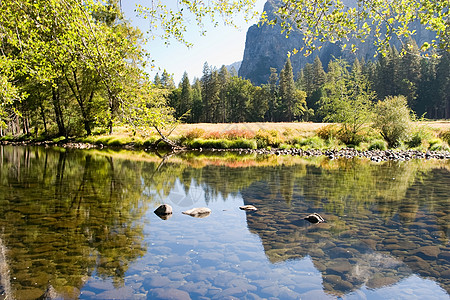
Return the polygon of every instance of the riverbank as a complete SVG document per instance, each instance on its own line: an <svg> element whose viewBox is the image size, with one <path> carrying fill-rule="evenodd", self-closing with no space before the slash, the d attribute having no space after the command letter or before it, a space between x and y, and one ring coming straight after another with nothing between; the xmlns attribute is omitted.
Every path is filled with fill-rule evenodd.
<svg viewBox="0 0 450 300"><path fill-rule="evenodd" d="M320 156L325 156L331 159L360 157L376 161L420 159L450 159L450 122L446 121L439 122L415 122L407 140L403 141L394 149L388 149L387 144L380 134L369 128L361 134L357 145L348 145L344 143L340 133L340 128L338 124L315 123L245 123L223 124L181 124L177 126L170 136L171 143L178 145L175 149L173 146L161 141L159 136L153 132L142 137L128 128L115 128L115 134L107 135L100 132L92 136L76 138L68 138L60 137L49 140L36 139L24 137L0 137L0 144L20 145L53 146L79 149L104 148L152 151L157 150L183 151L220 152L227 151L248 154L271 155Z"/></svg>
<svg viewBox="0 0 450 300"><path fill-rule="evenodd" d="M427 151L425 152L417 150L358 150L353 148L331 149L324 150L314 149L310 149L306 150L293 148L289 149L247 149L243 148L231 149L205 149L201 148L195 149L185 149L174 149L169 153L194 152L205 154L217 154L223 152L232 152L244 155L257 155L266 156L270 155L283 156L314 157L325 156L330 160L337 159L350 159L357 158L368 159L373 162L394 161L407 161L415 159L425 159L450 160L450 151ZM48 147L59 147L67 149L79 149L83 150L90 149L115 149L142 150L142 148L129 145L123 147L111 146L107 146L77 142L60 142L56 143L52 142L36 142L32 143L20 142L9 142L1 141L0 145L6 145L25 146L30 145ZM146 148L145 151L155 151L155 149Z"/></svg>

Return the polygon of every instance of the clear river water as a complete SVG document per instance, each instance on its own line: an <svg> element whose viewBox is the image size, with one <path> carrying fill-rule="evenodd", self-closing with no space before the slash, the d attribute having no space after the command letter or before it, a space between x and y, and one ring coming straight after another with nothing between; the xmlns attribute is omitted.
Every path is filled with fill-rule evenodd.
<svg viewBox="0 0 450 300"><path fill-rule="evenodd" d="M156 155L142 151L74 150L59 148L0 146L0 299L450 299L450 160L418 160L375 163L362 159L346 159L330 160L325 157L306 158L286 156L263 156L222 153L209 154L188 152L175 155ZM208 207L213 212L204 218L195 218L181 213L194 207ZM165 220L152 213L161 203L173 206L173 214ZM326 223L312 224L302 218L315 211L325 218ZM246 203L259 209L249 213L238 208Z"/></svg>

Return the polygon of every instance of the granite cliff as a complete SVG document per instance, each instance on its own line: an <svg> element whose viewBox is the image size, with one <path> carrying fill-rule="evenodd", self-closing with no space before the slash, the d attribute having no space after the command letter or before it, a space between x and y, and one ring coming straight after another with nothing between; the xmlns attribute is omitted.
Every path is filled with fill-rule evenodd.
<svg viewBox="0 0 450 300"><path fill-rule="evenodd" d="M281 31L280 25L271 26L267 25L252 25L247 32L246 41L243 59L238 75L251 81L255 85L267 84L270 73L270 68L276 68L278 73L283 67L286 61L288 52L293 50L294 48L299 49L304 45L302 38L302 34L298 31L293 31L288 39ZM307 63L313 63L314 58L318 55L325 68L334 57L347 59L351 62L356 56L348 51L342 51L340 43L325 43L320 51L316 51L306 57L302 53L298 53L290 57L291 62L295 76ZM367 61L373 59L375 51L375 47L369 38L365 43L356 43L359 50L356 54L359 59L363 58ZM435 35L431 32L427 31L419 26L415 26L417 31L416 38L419 44L426 40L431 40ZM277 0L268 0L264 7L269 19L272 19L276 10L276 4ZM402 47L398 41L393 44L399 49ZM352 1L348 1L350 5Z"/></svg>

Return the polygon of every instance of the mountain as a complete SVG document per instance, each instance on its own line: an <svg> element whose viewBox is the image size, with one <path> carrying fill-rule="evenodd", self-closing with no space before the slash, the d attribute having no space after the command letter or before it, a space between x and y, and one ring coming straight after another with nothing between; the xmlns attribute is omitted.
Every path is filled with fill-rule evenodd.
<svg viewBox="0 0 450 300"><path fill-rule="evenodd" d="M281 32L281 25L270 26L265 24L260 26L256 25L251 26L247 31L245 47L243 59L238 75L249 80L256 85L267 84L270 73L270 68L276 68L279 74L286 61L288 52L294 49L299 49L304 45L302 33L297 30L293 30L288 38ZM332 58L344 58L352 62L356 56L349 51L341 51L341 43L325 43L320 51L316 51L307 57L300 53L291 56L290 58L295 76L307 63L313 63L314 58L318 55L325 69ZM358 48L357 57L366 60L373 60L375 52L375 47L373 44L373 38L369 38L365 43L355 43ZM431 40L434 36L432 32L426 30L419 25L413 27L417 30L416 39L420 45L424 40ZM264 10L266 11L269 20L275 17L276 6L277 0L268 0L265 4ZM401 43L398 41L393 43L399 50L401 47ZM350 5L353 1L347 1Z"/></svg>
<svg viewBox="0 0 450 300"><path fill-rule="evenodd" d="M235 62L229 65L227 65L225 66L230 73L235 73L235 72L237 73L240 68L242 61L237 61L239 62Z"/></svg>

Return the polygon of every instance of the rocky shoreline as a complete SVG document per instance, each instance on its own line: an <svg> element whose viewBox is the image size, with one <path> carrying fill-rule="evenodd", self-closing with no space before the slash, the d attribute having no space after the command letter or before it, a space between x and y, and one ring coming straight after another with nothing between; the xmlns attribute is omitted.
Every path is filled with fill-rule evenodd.
<svg viewBox="0 0 450 300"><path fill-rule="evenodd" d="M344 158L348 159L355 158L367 158L374 162L391 161L406 161L414 159L437 159L441 160L450 159L450 151L429 151L425 152L417 150L372 150L362 151L351 148L345 148L337 150L326 150L312 149L306 150L293 148L289 149L209 149L199 149L181 148L171 150L174 152L188 151L207 152L215 153L216 152L237 152L241 154L274 155L285 155L309 157L314 157L325 156L331 159L335 159ZM62 143L48 142L35 142L31 143L25 142L19 142L1 141L0 145L27 146L28 145L48 147L55 146L71 149L103 149L107 147L100 145L76 142L66 142ZM153 151L156 149L137 147L132 144L129 144L117 147L108 147L109 148L118 148L130 150L135 150L142 149L146 151Z"/></svg>
<svg viewBox="0 0 450 300"><path fill-rule="evenodd" d="M280 149L274 149L270 150L264 149L258 149L254 150L250 149L207 149L207 151L218 152L225 152L229 151L238 152L242 154L278 155L286 155L297 156L312 157L325 156L331 159L335 159L344 158L348 159L355 158L367 158L374 162L391 161L391 160L404 161L415 159L438 159L442 160L446 159L450 159L450 152L446 151L430 151L424 152L416 150L377 150L361 151L351 148L345 148L338 150L313 150L291 149L284 150ZM206 151L203 149L193 149L199 151Z"/></svg>

